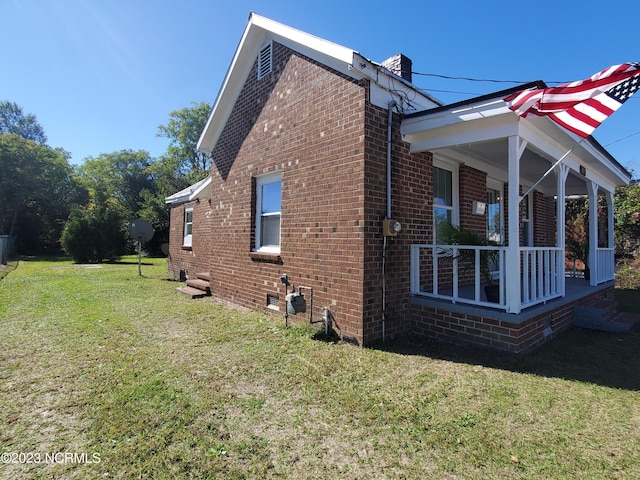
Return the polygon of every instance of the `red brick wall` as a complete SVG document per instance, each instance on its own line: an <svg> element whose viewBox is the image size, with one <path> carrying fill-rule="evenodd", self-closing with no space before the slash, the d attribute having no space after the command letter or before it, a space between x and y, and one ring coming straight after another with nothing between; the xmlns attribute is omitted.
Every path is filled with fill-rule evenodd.
<svg viewBox="0 0 640 480"><path fill-rule="evenodd" d="M294 285L312 287L314 291L314 317L319 320L324 306L328 306L334 318L336 331L360 344L363 340L363 316L364 244L365 240L364 191L364 130L367 87L274 42L273 72L258 82L255 64L242 90L232 113L213 152L212 187L211 286L213 294L243 306L266 311L267 294L280 295L280 314L284 315L284 288L278 278L286 273ZM282 172L281 251L279 256L252 253L255 224L254 200L255 177L272 172ZM308 313L290 319L308 320Z"/></svg>
<svg viewBox="0 0 640 480"><path fill-rule="evenodd" d="M344 339L367 345L382 337L383 244L382 221L386 215L386 156L387 110L368 103L368 83L355 81L275 42L273 72L258 82L255 64L212 153L212 199L194 215L194 245L191 251L174 248L182 243L183 206L173 208L171 222L171 272L175 277L181 269L191 273L210 271L212 294L230 302L271 313L267 306L267 295L279 295L280 315L284 315L284 287L279 280L285 272L294 285L314 288L314 317L319 320L324 306L330 309L336 330ZM386 303L383 332L389 338L409 331L410 246L415 243L433 243L433 209L432 158L429 153L411 154L399 133L400 117L394 113L392 156L392 216L403 224L400 235L388 239L385 253ZM254 254L255 220L255 177L274 172L282 173L281 254ZM464 225L484 232L486 216L470 216L472 200L484 201L486 194L486 174L463 165L460 170L461 216ZM201 245L199 225L210 233ZM309 312L290 319L307 321Z"/></svg>
<svg viewBox="0 0 640 480"><path fill-rule="evenodd" d="M553 197L546 197L538 191L534 191L533 202L534 246L542 247L547 246L556 246L556 232L557 228L556 221L556 212L555 201Z"/></svg>
<svg viewBox="0 0 640 480"><path fill-rule="evenodd" d="M177 280L181 278L181 272L189 278L195 278L196 273L207 272L211 261L211 250L210 246L211 238L211 223L207 217L211 207L207 198L198 202L194 201L172 207L170 213L170 248L168 265L170 278ZM186 207L193 207L192 247L183 247L184 229L184 213Z"/></svg>
<svg viewBox="0 0 640 480"><path fill-rule="evenodd" d="M582 298L577 302L567 303L555 309L533 317L519 323L511 322L465 313L460 313L413 303L411 309L413 322L412 331L416 334L455 344L477 346L519 354L529 352L568 329L574 321L574 308L577 303L587 306L599 304L603 301L613 302L613 286ZM545 336L544 330L551 326L552 333Z"/></svg>
<svg viewBox="0 0 640 480"><path fill-rule="evenodd" d="M487 225L487 214L481 215L473 215L472 212L473 201L486 202L487 194L487 177L486 173L465 165L460 165L459 170L459 197L460 219L460 226L474 231L482 235L486 235Z"/></svg>
<svg viewBox="0 0 640 480"><path fill-rule="evenodd" d="M384 328L384 338L391 338L408 331L408 301L410 290L410 244L432 242L433 209L432 158L430 153L410 154L408 144L402 142L399 130L400 118L394 113L392 123L391 174L392 179L391 212L393 218L401 223L402 231L395 237L388 237L385 255L386 292ZM384 238L382 234L382 222L387 214L386 185L387 117L389 111L368 104L366 113L365 178L367 200L364 210L365 240L364 249L365 270L364 275L364 310L363 314L364 334L364 343L368 344L381 339L383 334L382 317L382 271Z"/></svg>

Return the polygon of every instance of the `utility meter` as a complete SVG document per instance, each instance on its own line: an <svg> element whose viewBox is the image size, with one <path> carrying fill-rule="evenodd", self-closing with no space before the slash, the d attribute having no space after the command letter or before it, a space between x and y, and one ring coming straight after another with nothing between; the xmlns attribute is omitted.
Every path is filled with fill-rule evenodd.
<svg viewBox="0 0 640 480"><path fill-rule="evenodd" d="M401 230L401 225L399 221L391 219L384 219L383 222L383 236L396 236Z"/></svg>

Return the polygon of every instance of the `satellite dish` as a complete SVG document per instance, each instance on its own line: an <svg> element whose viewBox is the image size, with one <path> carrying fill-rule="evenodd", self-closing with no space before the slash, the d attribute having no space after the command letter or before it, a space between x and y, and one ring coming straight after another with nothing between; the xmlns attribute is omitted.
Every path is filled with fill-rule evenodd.
<svg viewBox="0 0 640 480"><path fill-rule="evenodd" d="M133 239L138 242L137 248L138 254L138 272L140 276L142 275L141 270L141 259L142 249L141 247L142 243L150 241L153 237L155 232L152 226L147 221L140 219L135 219L129 223L129 233Z"/></svg>
<svg viewBox="0 0 640 480"><path fill-rule="evenodd" d="M129 233L133 239L141 243L149 242L153 237L155 232L152 226L147 221L140 219L136 219L131 221L129 225Z"/></svg>

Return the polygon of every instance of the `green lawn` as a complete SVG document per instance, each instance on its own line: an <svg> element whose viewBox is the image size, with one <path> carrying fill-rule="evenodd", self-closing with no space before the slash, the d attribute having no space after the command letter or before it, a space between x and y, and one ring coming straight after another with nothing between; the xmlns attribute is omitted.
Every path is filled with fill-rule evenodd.
<svg viewBox="0 0 640 480"><path fill-rule="evenodd" d="M125 263L89 268L61 260L23 260L0 281L0 452L17 452L1 455L0 478L94 478L333 479L611 479L638 478L640 467L640 335L618 335L572 330L531 355L521 358L418 341L390 342L375 350L322 340L320 332L296 320L287 330L282 319L229 308L210 298L192 300L175 292L176 283L166 280L166 260L145 260L140 278L133 256Z"/></svg>

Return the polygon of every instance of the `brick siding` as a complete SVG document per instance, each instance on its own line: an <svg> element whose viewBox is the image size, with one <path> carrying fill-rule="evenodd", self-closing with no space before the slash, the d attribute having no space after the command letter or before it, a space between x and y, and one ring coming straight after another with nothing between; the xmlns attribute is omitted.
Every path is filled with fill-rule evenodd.
<svg viewBox="0 0 640 480"><path fill-rule="evenodd" d="M410 245L433 243L433 160L430 152L412 154L400 134L400 116L394 112L392 127L392 217L403 225L400 235L383 239L382 222L386 215L386 144L388 111L369 103L369 83L349 78L286 47L273 42L273 71L258 82L256 63L252 68L212 153L211 199L173 207L171 213L169 270L171 278L209 271L212 294L226 301L283 317L285 290L279 279L285 273L295 286L313 287L314 317L319 320L324 307L330 308L334 328L343 339L362 345L412 332L516 351L537 342L540 319L529 323L536 326L509 326L410 304ZM254 253L256 177L277 172L282 175L281 222L281 254ZM459 169L460 217L462 226L484 233L486 229L486 215L472 215L472 201L486 201L486 173L462 164ZM182 248L184 207L194 206L193 248ZM541 223L536 242L548 242L555 233L554 222ZM537 195L535 208L553 215L553 201ZM279 297L279 312L267 306L268 295ZM309 311L290 320L307 320ZM385 308L383 313L383 284L385 292Z"/></svg>
<svg viewBox="0 0 640 480"><path fill-rule="evenodd" d="M284 287L279 280L285 272L294 286L310 286L314 293L314 316L319 319L323 307L328 306L335 321L335 328L345 337L359 343L363 341L363 303L365 222L364 215L364 122L367 87L274 42L273 72L258 82L256 64L251 71L213 153L211 221L215 225L211 240L211 286L213 294L240 305L266 311L267 295L279 295L280 315L284 315ZM253 253L255 233L255 177L274 172L282 173L281 224L281 254L277 255Z"/></svg>
<svg viewBox="0 0 640 480"><path fill-rule="evenodd" d="M454 344L465 346L475 346L518 354L528 353L568 329L574 321L574 308L577 304L585 306L597 305L603 302L612 302L614 287L609 287L572 302L561 302L557 308L549 310L519 322L502 320L490 317L490 313L484 316L448 310L444 307L437 307L422 305L413 301L411 305L412 326L411 330L415 334ZM551 333L547 335L544 330L551 327Z"/></svg>
<svg viewBox="0 0 640 480"><path fill-rule="evenodd" d="M178 280L185 276L193 279L197 273L208 272L211 259L211 251L210 247L211 235L211 223L208 218L211 207L208 200L194 201L174 206L170 212L170 228L169 237L170 249L168 266L170 279ZM183 247L184 231L184 214L186 207L193 207L192 247Z"/></svg>

